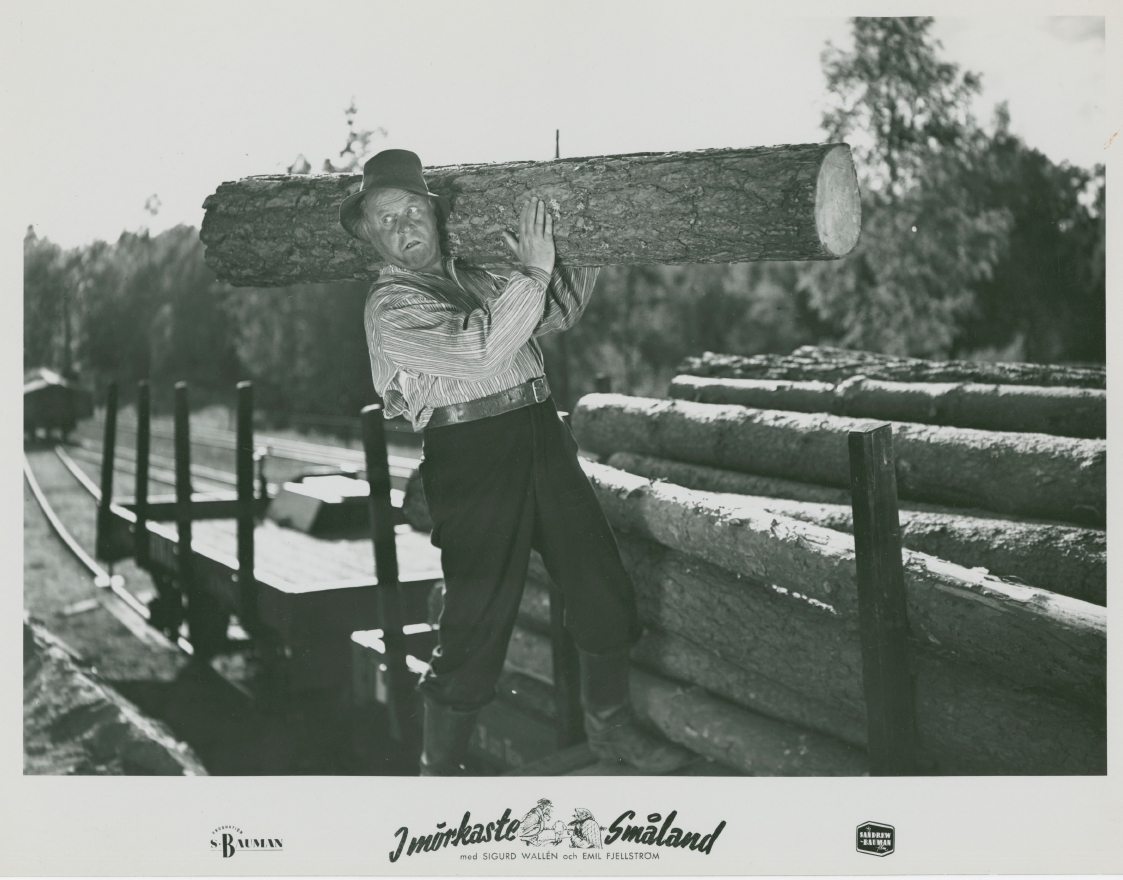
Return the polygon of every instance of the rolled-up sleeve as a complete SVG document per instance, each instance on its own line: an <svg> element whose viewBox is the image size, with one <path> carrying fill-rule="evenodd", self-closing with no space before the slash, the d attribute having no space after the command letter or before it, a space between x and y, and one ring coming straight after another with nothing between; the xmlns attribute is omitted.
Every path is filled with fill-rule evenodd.
<svg viewBox="0 0 1123 880"><path fill-rule="evenodd" d="M579 320L589 302L599 271L598 267L587 267L571 268L556 263L546 291L545 304L541 319L534 331L535 336L569 329Z"/></svg>
<svg viewBox="0 0 1123 880"><path fill-rule="evenodd" d="M483 308L474 309L466 319L463 313L436 299L405 289L388 289L373 305L371 323L377 326L378 342L384 355L399 368L427 374L471 381L488 379L503 372L540 323L544 311L548 285L543 279L517 272L511 275L503 290Z"/></svg>

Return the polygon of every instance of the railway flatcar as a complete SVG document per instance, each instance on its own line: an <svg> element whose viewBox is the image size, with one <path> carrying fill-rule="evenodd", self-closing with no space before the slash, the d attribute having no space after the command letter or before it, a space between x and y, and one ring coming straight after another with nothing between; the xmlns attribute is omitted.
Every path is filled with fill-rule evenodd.
<svg viewBox="0 0 1123 880"><path fill-rule="evenodd" d="M41 430L48 435L55 431L63 438L76 427L78 420L93 416L93 398L91 393L47 368L37 368L25 371L24 380L24 434L33 437Z"/></svg>

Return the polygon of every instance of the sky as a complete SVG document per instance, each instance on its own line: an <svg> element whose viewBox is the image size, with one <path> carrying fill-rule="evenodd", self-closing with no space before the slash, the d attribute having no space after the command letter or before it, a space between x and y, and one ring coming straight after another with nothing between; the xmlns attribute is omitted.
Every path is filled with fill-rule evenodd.
<svg viewBox="0 0 1123 880"><path fill-rule="evenodd" d="M317 171L325 158L336 158L346 138L344 110L354 98L359 127L388 131L372 141L372 151L388 147L413 148L427 165L552 158L557 128L563 157L820 141L824 85L819 56L827 42L849 45L849 23L839 16L763 17L758 11L779 8L735 2L438 2L323 2L299 4L194 0L190 3L12 3L4 7L5 41L18 82L7 81L15 108L19 203L36 232L68 247L148 226L154 233L177 223L200 224L203 199L222 181L283 171L302 153ZM1013 131L1054 160L1089 166L1102 159L1111 132L1105 108L1104 19L984 14L971 17L937 17L933 33L944 45L943 57L983 74L984 91L975 109L987 121L997 101L1009 101ZM144 209L154 194L160 203L155 216ZM996 5L980 1L969 8L986 13Z"/></svg>

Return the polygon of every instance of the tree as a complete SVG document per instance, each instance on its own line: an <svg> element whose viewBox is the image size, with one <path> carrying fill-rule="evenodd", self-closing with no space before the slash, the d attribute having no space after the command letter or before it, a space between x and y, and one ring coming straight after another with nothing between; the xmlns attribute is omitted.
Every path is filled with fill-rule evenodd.
<svg viewBox="0 0 1123 880"><path fill-rule="evenodd" d="M62 323L65 312L64 301L69 294L69 283L65 255L59 247L48 240L39 238L29 225L24 240L24 367L50 366L61 370L65 364L62 349L65 336Z"/></svg>
<svg viewBox="0 0 1123 880"><path fill-rule="evenodd" d="M798 273L797 264L761 262L752 264L608 267L603 270L583 319L569 332L571 400L593 390L596 374L609 374L617 391L656 397L666 396L669 383L683 357L705 350L742 353L785 352L819 338L814 315L806 308L806 297L794 291Z"/></svg>
<svg viewBox="0 0 1123 880"><path fill-rule="evenodd" d="M960 73L957 65L939 60L936 53L942 45L927 34L934 20L929 17L900 18L853 18L854 51L846 53L829 43L821 56L827 82L828 108L821 122L831 141L850 141L865 190L896 197L915 185L931 153L956 148L974 123L968 111L969 101L982 90L981 77L973 72Z"/></svg>
<svg viewBox="0 0 1123 880"><path fill-rule="evenodd" d="M990 278L976 285L976 305L956 345L963 351L986 349L1011 351L1013 357L1039 361L1104 361L1106 352L1104 203L1106 190L1103 165L1089 171L1063 163L1057 165L1009 131L1009 115L1004 105L996 111L996 130L988 145L987 174L977 176L970 185L989 205L1006 207L1012 215L1008 249Z"/></svg>
<svg viewBox="0 0 1123 880"><path fill-rule="evenodd" d="M889 353L946 358L955 343L962 322L975 308L974 284L989 279L1004 250L1011 217L1006 209L983 204L965 183L988 159L986 138L969 111L969 101L981 88L980 78L936 57L940 44L929 36L932 18L853 18L854 49L845 53L829 45L822 56L830 103L822 122L832 140L852 140L863 193L863 233L858 249L839 263L808 266L800 283L817 314L833 328L839 344Z"/></svg>
<svg viewBox="0 0 1123 880"><path fill-rule="evenodd" d="M329 157L324 159L321 170L325 173L357 172L361 170L363 158L369 153L371 140L376 136L386 137L389 131L380 126L374 129L355 128L355 124L358 111L354 97L344 112L348 133L343 147L339 153L340 163L335 165ZM290 174L307 174L311 172L312 165L303 154L299 154L286 171Z"/></svg>
<svg viewBox="0 0 1123 880"><path fill-rule="evenodd" d="M301 285L271 290L241 289L231 295L228 305L238 358L255 381L257 405L264 410L282 414L357 415L362 407L375 400L363 321L368 285L358 281L325 285Z"/></svg>

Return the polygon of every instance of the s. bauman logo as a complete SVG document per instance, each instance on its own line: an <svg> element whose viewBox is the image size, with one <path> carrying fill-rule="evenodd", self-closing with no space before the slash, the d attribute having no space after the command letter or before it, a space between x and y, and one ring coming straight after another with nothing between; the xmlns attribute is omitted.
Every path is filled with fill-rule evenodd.
<svg viewBox="0 0 1123 880"><path fill-rule="evenodd" d="M238 853L283 852L283 842L281 838L267 837L254 837L246 836L242 830L236 826L230 825L216 827L211 833L210 846L211 852L220 853L223 858L229 858Z"/></svg>

